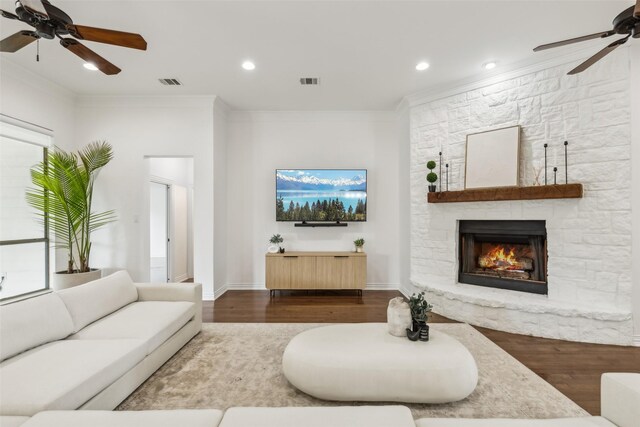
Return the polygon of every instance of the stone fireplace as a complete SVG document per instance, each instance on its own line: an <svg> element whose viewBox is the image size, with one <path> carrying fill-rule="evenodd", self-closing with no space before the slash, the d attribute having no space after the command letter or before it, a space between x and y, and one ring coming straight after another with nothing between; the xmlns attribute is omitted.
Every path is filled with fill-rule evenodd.
<svg viewBox="0 0 640 427"><path fill-rule="evenodd" d="M436 312L452 319L503 331L565 340L628 345L633 342L632 291L640 278L632 279L632 266L638 255L632 253L632 216L631 165L631 124L629 88L630 74L628 53L622 50L579 77L565 75L570 64L546 65L460 86L438 94L409 98L410 146L410 281L402 290L408 295L423 290ZM544 143L548 145L548 173L552 183L554 166L559 167L558 177L565 178L563 141L569 141L568 183L581 183L585 191L582 199L507 200L493 199L457 201L453 203L428 203L425 163L443 156L442 189L452 192L465 189L466 135L515 125L521 125L520 182L523 188L544 181ZM511 226L530 228L513 234Z"/></svg>
<svg viewBox="0 0 640 427"><path fill-rule="evenodd" d="M467 284L539 294L547 294L547 237L545 221L489 220L461 220L459 224L459 267L458 282Z"/></svg>

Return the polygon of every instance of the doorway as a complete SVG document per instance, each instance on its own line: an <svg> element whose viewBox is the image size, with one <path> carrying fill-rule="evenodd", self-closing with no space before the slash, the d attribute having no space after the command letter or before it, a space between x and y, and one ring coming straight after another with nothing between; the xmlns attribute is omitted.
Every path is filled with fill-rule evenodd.
<svg viewBox="0 0 640 427"><path fill-rule="evenodd" d="M148 158L149 168L149 274L150 282L181 282L193 279L193 235L192 231L193 193L193 159L182 157L164 157L160 158Z"/></svg>
<svg viewBox="0 0 640 427"><path fill-rule="evenodd" d="M153 283L170 281L169 262L169 219L170 211L169 196L171 187L166 184L150 181L150 214L149 218L150 230L150 281Z"/></svg>

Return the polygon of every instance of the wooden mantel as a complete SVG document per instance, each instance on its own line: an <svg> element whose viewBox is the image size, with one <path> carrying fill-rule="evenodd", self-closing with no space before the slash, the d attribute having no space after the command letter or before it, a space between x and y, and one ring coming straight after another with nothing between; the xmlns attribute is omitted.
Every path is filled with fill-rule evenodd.
<svg viewBox="0 0 640 427"><path fill-rule="evenodd" d="M488 201L529 200L571 198L583 198L583 188L582 184L563 184L561 185L529 186L530 187L498 187L492 188L470 189L458 191L436 192L432 192L428 193L428 203L435 203L475 202Z"/></svg>

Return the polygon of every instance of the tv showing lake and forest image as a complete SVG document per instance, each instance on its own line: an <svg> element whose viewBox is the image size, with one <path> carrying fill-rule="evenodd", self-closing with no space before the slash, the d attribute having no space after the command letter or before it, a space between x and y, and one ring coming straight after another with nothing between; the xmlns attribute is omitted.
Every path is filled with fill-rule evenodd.
<svg viewBox="0 0 640 427"><path fill-rule="evenodd" d="M276 221L322 221L327 222L346 221L366 221L367 203L367 171L363 169L277 169L276 174Z"/></svg>

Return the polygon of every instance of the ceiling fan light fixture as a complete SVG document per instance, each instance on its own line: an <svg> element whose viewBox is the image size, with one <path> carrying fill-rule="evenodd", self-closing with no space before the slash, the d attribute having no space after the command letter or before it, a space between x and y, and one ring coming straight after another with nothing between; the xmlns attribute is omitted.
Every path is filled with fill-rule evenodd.
<svg viewBox="0 0 640 427"><path fill-rule="evenodd" d="M93 71L98 71L98 69L95 64L94 64L90 62L85 62L83 65L85 69Z"/></svg>
<svg viewBox="0 0 640 427"><path fill-rule="evenodd" d="M430 66L430 64L424 61L417 63L416 68L417 71L423 71L427 70Z"/></svg>
<svg viewBox="0 0 640 427"><path fill-rule="evenodd" d="M242 67L244 70L251 71L255 69L256 67L254 63L252 61L248 60L242 63Z"/></svg>
<svg viewBox="0 0 640 427"><path fill-rule="evenodd" d="M481 66L486 70L491 70L495 68L496 68L497 64L495 61L490 61L485 63Z"/></svg>

